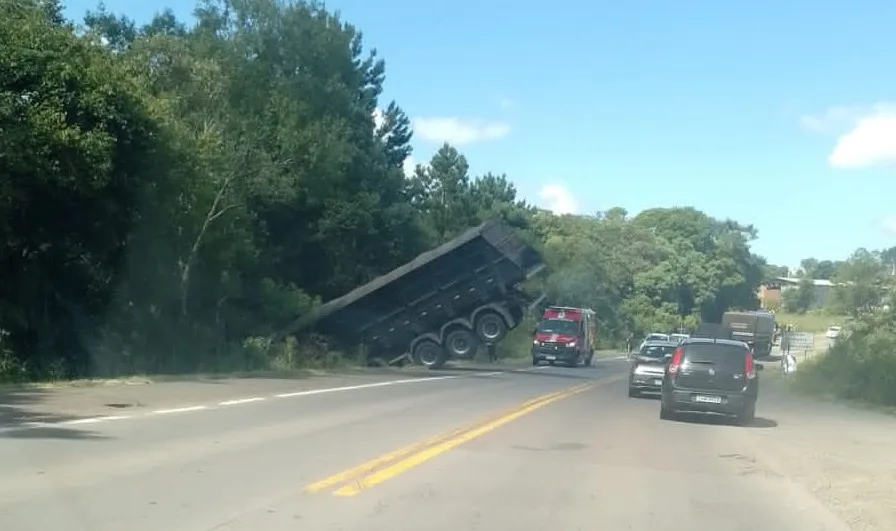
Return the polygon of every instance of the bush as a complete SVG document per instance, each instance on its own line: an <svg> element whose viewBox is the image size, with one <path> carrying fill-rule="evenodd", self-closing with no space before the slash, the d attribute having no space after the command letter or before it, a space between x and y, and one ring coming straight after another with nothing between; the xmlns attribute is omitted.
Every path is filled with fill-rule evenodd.
<svg viewBox="0 0 896 531"><path fill-rule="evenodd" d="M858 400L877 405L896 406L896 332L894 328L893 315L887 312L868 317L859 322L848 337L839 341L826 353L806 364L796 375L795 384L797 389L814 394L821 394L844 399Z"/></svg>

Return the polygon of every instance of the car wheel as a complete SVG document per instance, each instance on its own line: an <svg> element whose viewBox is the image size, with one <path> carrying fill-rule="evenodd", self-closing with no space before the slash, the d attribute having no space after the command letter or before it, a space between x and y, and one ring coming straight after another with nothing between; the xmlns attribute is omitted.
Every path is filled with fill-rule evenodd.
<svg viewBox="0 0 896 531"><path fill-rule="evenodd" d="M754 421L755 417L755 403L753 403L748 406L737 417L737 423L742 426L749 426Z"/></svg>
<svg viewBox="0 0 896 531"><path fill-rule="evenodd" d="M592 365L593 360L593 356L588 356L585 361L585 366L587 367L591 367Z"/></svg>
<svg viewBox="0 0 896 531"><path fill-rule="evenodd" d="M535 358L532 359L532 364L533 366L537 366L539 365L539 361Z"/></svg>
<svg viewBox="0 0 896 531"><path fill-rule="evenodd" d="M636 398L640 397L640 394L635 388L629 387L628 392L628 396L631 398Z"/></svg>

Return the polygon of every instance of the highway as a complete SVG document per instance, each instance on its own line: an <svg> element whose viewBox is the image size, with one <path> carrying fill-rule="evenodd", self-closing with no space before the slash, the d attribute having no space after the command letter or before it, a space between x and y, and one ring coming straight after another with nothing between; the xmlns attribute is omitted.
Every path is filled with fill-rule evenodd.
<svg viewBox="0 0 896 531"><path fill-rule="evenodd" d="M389 530L393 531L524 530L804 530L891 529L896 521L892 418L827 404L813 404L792 396L768 370L754 426L739 427L713 421L660 421L657 400L626 397L627 362L610 358L588 368L490 366L480 370L369 374L289 380L162 384L132 389L81 390L33 399L14 416L8 403L0 431L0 530L169 531ZM112 395L125 396L131 403L108 405Z"/></svg>

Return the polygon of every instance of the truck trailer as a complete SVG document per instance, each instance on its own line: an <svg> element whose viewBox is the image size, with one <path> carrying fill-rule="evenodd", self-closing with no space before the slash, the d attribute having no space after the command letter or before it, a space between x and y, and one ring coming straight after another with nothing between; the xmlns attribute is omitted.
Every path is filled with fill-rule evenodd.
<svg viewBox="0 0 896 531"><path fill-rule="evenodd" d="M346 343L366 345L368 359L392 362L408 353L414 362L432 368L438 368L451 358L474 358L480 344L495 344L520 324L527 310L538 304L543 297L534 298L522 290L521 283L545 269L541 255L522 241L512 228L498 220L489 220L411 261L300 317L279 334L278 339L304 330L312 330Z"/></svg>
<svg viewBox="0 0 896 531"><path fill-rule="evenodd" d="M732 338L747 343L753 350L755 358L765 358L771 355L775 332L775 314L763 311L730 311L723 313L722 324L731 330Z"/></svg>

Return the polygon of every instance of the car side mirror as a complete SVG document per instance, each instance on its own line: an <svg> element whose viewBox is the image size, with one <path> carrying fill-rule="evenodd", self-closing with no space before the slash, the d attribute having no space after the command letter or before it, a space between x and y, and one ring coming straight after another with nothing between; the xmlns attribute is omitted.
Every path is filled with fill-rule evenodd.
<svg viewBox="0 0 896 531"><path fill-rule="evenodd" d="M663 358L663 360L665 363L669 363L671 360L673 356L670 354L665 354Z"/></svg>

